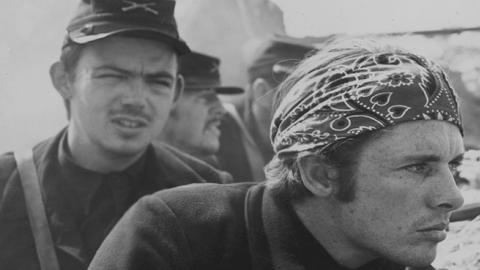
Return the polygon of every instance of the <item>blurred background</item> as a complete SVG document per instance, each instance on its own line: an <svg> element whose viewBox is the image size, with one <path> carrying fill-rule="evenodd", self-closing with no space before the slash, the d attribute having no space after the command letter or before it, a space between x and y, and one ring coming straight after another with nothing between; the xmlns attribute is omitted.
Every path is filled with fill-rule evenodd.
<svg viewBox="0 0 480 270"><path fill-rule="evenodd" d="M360 36L371 35L376 38L391 39L437 60L451 71L450 77L458 90L463 108L466 144L473 148L480 148L480 57L480 0L405 0L401 1L381 0L326 0L177 0L176 14L181 34L193 49L220 57L222 61L221 71L224 83L240 86L246 85L245 64L248 60L250 47L260 38L276 33L303 38L319 47L333 36ZM51 85L48 73L49 66L57 59L67 23L79 0L17 0L2 2L0 14L0 153L18 147L29 146L55 133L67 123L62 101Z"/></svg>

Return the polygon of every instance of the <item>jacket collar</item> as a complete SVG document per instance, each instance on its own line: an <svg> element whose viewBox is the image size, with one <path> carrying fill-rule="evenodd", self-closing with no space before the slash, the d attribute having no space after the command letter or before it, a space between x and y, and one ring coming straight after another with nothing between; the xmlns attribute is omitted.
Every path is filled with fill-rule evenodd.
<svg viewBox="0 0 480 270"><path fill-rule="evenodd" d="M281 200L273 194L272 190L266 187L262 202L262 221L272 263L273 269L284 270L311 270L315 269L336 270L351 270L338 264L306 228L297 216L290 203ZM404 267L382 259L378 259L371 262L357 269L360 270L402 270L406 268Z"/></svg>
<svg viewBox="0 0 480 270"><path fill-rule="evenodd" d="M66 138L67 132L65 128L53 138L39 144L35 152L38 156L36 158L39 178L44 190L47 211L52 228L56 247L62 252L71 257L80 264L87 266L90 259L84 248L83 238L80 231L79 225L74 216L72 209L65 196L66 185L84 180L90 182L92 186L99 183L104 180L107 174L98 173L78 166L73 160L66 147ZM144 183L138 183L140 187L137 191L139 197L157 189L159 179L152 177L157 171L162 169L147 164L147 159L157 163L153 158L147 158L148 153L153 154L151 150L147 150L146 154L138 161L121 173L123 173L130 177L143 179ZM148 175L151 177L138 177L138 174ZM148 173L148 170L155 170L155 173Z"/></svg>

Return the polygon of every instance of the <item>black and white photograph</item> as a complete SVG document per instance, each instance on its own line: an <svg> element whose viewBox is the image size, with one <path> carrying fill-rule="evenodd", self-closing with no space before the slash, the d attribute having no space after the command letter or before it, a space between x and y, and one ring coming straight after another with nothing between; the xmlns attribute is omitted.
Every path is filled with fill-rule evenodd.
<svg viewBox="0 0 480 270"><path fill-rule="evenodd" d="M44 0L20 0L1 3L0 22L0 270L437 270L480 270L480 1L474 0Z"/></svg>

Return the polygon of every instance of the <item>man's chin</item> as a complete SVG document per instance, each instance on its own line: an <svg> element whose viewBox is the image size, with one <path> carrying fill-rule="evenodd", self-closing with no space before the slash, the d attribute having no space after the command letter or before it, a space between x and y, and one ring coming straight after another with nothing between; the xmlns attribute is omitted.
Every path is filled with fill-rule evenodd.
<svg viewBox="0 0 480 270"><path fill-rule="evenodd" d="M431 265L435 258L436 254L436 249L432 249L434 250L429 250L424 252L420 252L413 254L409 258L407 255L401 263L400 261L401 264L417 268L427 267Z"/></svg>
<svg viewBox="0 0 480 270"><path fill-rule="evenodd" d="M206 156L211 155L216 155L218 152L220 147L219 143L211 143L213 144L209 144L206 148L205 146L204 152Z"/></svg>
<svg viewBox="0 0 480 270"><path fill-rule="evenodd" d="M112 142L108 144L109 153L110 152L121 157L136 156L144 152L147 147L150 143L148 141L130 140L117 140L114 142Z"/></svg>

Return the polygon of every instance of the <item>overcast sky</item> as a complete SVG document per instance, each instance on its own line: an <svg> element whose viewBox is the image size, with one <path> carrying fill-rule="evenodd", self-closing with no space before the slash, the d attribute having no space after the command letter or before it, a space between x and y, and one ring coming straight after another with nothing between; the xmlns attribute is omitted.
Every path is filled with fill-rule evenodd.
<svg viewBox="0 0 480 270"><path fill-rule="evenodd" d="M311 35L316 36L337 33L349 33L353 34L362 33L425 30L455 27L480 26L480 1L476 0L386 0L334 0L330 1L320 0L273 0L283 9L287 31L290 35L300 36Z"/></svg>

